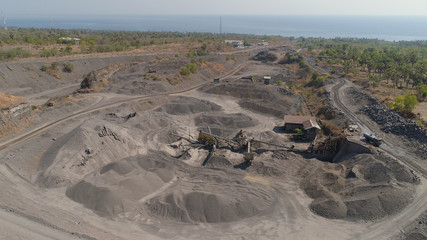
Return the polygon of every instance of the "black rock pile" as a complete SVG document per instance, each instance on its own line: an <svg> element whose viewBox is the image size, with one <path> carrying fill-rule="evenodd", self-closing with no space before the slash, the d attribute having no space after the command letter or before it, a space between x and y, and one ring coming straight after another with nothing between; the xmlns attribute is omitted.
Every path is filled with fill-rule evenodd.
<svg viewBox="0 0 427 240"><path fill-rule="evenodd" d="M427 131L420 126L415 122L402 117L394 111L390 109L384 105L380 104L372 104L374 105L369 105L362 108L362 112L369 116L373 120L377 123L383 127L380 129L386 133L392 133L398 135L406 136L408 138L417 140L423 143L427 143Z"/></svg>
<svg viewBox="0 0 427 240"><path fill-rule="evenodd" d="M368 105L361 109L361 111L371 118L374 121L381 126L381 130L387 133L391 133L402 136L406 137L406 138L418 141L420 145L417 152L418 155L425 159L427 158L427 130L424 129L415 122L404 118L394 111L382 104L376 104Z"/></svg>
<svg viewBox="0 0 427 240"><path fill-rule="evenodd" d="M327 101L324 103L325 105L326 106L319 110L319 114L323 114L328 118L327 116L331 115L330 119L336 118L343 119L347 119L346 115L342 112L342 110L336 107L332 104L333 102L332 96L330 92L325 92L326 98L327 96Z"/></svg>

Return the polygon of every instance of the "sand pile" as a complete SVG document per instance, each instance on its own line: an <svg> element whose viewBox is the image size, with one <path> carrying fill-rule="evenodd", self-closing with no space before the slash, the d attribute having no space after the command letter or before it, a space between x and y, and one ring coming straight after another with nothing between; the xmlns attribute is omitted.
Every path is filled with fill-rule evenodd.
<svg viewBox="0 0 427 240"><path fill-rule="evenodd" d="M301 187L314 201L310 204L310 208L316 213L322 216L330 218L355 219L361 219L368 220L381 218L395 213L404 208L411 200L415 190L416 177L407 169L403 166L399 164L396 160L384 155L366 154L350 154L348 158L338 164L325 163L313 171L301 182Z"/></svg>
<svg viewBox="0 0 427 240"><path fill-rule="evenodd" d="M67 189L66 195L75 201L81 203L85 206L103 215L111 216L130 211L134 209L139 205L141 199L156 191L174 178L174 167L162 159L161 154L153 155L130 157L104 166L100 171L89 175L73 186Z"/></svg>
<svg viewBox="0 0 427 240"><path fill-rule="evenodd" d="M283 118L284 113L292 115L297 114L298 111L302 110L300 96L294 94L290 94L286 91L281 91L279 87L245 83L234 83L232 84L228 84L212 85L202 88L202 91L211 94L231 96L240 99L239 104L241 107L255 112Z"/></svg>
<svg viewBox="0 0 427 240"><path fill-rule="evenodd" d="M177 98L171 102L157 109L156 111L163 112L165 112L171 115L185 115L198 113L205 112L216 111L220 111L222 108L218 105L208 101L189 97L179 97Z"/></svg>

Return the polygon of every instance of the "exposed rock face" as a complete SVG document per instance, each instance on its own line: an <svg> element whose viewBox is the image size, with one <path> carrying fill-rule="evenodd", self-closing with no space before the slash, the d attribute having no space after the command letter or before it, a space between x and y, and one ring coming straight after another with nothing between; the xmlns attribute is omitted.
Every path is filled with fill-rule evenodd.
<svg viewBox="0 0 427 240"><path fill-rule="evenodd" d="M30 106L25 104L21 104L10 109L0 110L0 139L4 138L22 130L24 128L38 119L34 112Z"/></svg>
<svg viewBox="0 0 427 240"><path fill-rule="evenodd" d="M81 89L93 89L94 87L95 82L99 81L97 80L95 72L90 72L84 79L81 83Z"/></svg>
<svg viewBox="0 0 427 240"><path fill-rule="evenodd" d="M128 66L135 65L134 63L123 63L119 64L114 64L98 70L97 71L93 71L88 74L81 83L80 91L79 89L78 92L85 93L85 92L98 91L102 90L103 88L104 87L108 85L108 83L116 72Z"/></svg>
<svg viewBox="0 0 427 240"><path fill-rule="evenodd" d="M258 61L262 61L273 62L277 60L277 56L273 54L268 52L269 51L260 51L256 56L252 57L252 60Z"/></svg>

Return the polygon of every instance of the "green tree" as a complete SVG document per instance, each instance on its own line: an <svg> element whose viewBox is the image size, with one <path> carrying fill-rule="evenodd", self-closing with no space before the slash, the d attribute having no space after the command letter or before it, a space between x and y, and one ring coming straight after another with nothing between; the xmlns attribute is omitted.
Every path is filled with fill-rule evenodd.
<svg viewBox="0 0 427 240"><path fill-rule="evenodd" d="M417 96L419 100L425 100L427 97L427 85L419 83L416 87L417 92Z"/></svg>
<svg viewBox="0 0 427 240"><path fill-rule="evenodd" d="M394 99L394 104L392 104L392 107L395 111L402 112L404 108L405 97L403 96L399 96Z"/></svg>
<svg viewBox="0 0 427 240"><path fill-rule="evenodd" d="M404 110L407 112L412 112L417 104L419 104L419 103L415 95L407 95L404 100Z"/></svg>
<svg viewBox="0 0 427 240"><path fill-rule="evenodd" d="M410 94L406 96L399 96L394 99L394 104L392 104L392 108L396 111L404 113L405 112L409 113L412 112L416 105L419 103L415 95L412 95Z"/></svg>
<svg viewBox="0 0 427 240"><path fill-rule="evenodd" d="M186 68L192 73L196 73L197 71L197 66L194 64L187 64Z"/></svg>
<svg viewBox="0 0 427 240"><path fill-rule="evenodd" d="M318 77L319 76L318 72L315 71L312 75L312 80L315 81Z"/></svg>

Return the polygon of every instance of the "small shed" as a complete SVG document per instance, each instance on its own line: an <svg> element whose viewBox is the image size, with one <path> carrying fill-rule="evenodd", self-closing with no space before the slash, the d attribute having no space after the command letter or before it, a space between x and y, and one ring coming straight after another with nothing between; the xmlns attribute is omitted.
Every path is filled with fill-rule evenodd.
<svg viewBox="0 0 427 240"><path fill-rule="evenodd" d="M300 129L303 130L304 136L306 140L314 140L317 135L317 134L320 129L320 127L317 122L315 117L311 116L301 116L285 115L284 118L284 127L286 132L292 132L296 129Z"/></svg>
<svg viewBox="0 0 427 240"><path fill-rule="evenodd" d="M271 77L269 76L264 76L264 83L265 85L269 85L271 80Z"/></svg>

